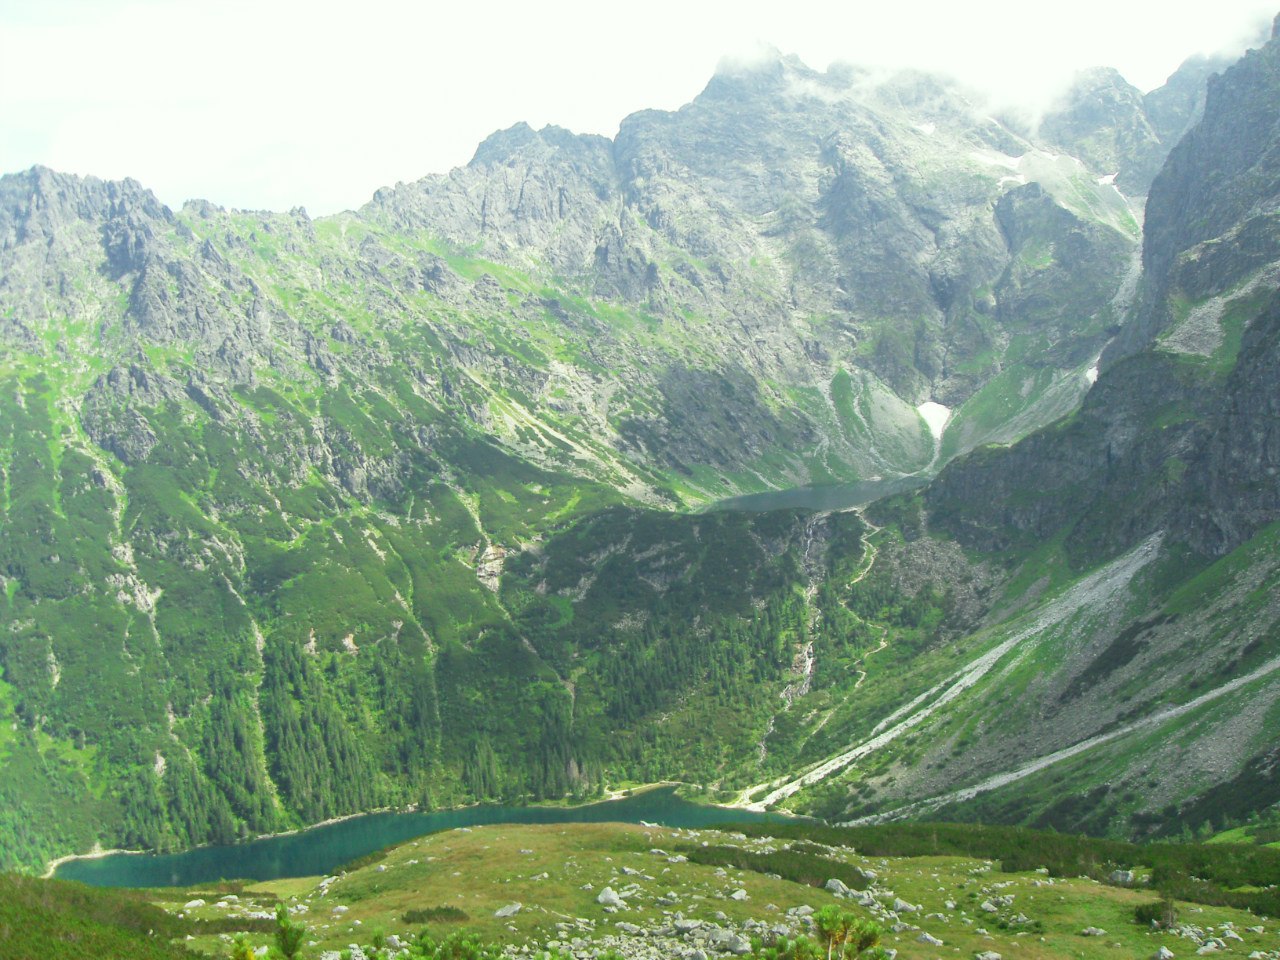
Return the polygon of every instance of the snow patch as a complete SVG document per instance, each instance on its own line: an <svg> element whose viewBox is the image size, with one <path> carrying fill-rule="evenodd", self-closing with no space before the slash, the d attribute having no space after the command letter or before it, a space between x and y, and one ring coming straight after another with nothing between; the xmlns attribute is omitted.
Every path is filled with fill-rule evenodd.
<svg viewBox="0 0 1280 960"><path fill-rule="evenodd" d="M1113 185L1118 174L1114 173L1096 179L1096 183L1101 186Z"/></svg>
<svg viewBox="0 0 1280 960"><path fill-rule="evenodd" d="M950 408L933 401L926 401L916 408L921 417L926 421L931 433L935 439L941 438L946 424L952 414Z"/></svg>
<svg viewBox="0 0 1280 960"><path fill-rule="evenodd" d="M927 122L926 123L916 124L914 128L927 136L931 136L935 133L937 128L935 123Z"/></svg>
<svg viewBox="0 0 1280 960"><path fill-rule="evenodd" d="M1091 366L1086 370L1084 375L1087 382L1091 385L1097 382L1099 374L1099 369L1100 353L1094 360Z"/></svg>

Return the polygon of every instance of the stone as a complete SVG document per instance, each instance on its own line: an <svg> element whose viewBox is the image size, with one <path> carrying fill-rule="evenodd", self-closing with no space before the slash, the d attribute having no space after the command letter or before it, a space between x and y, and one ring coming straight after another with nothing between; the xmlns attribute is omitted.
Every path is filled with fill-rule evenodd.
<svg viewBox="0 0 1280 960"><path fill-rule="evenodd" d="M1135 876L1132 870L1118 870L1112 872L1108 878L1108 882L1112 884L1125 885L1132 885L1135 881Z"/></svg>
<svg viewBox="0 0 1280 960"><path fill-rule="evenodd" d="M1079 935L1089 937L1100 937L1106 935L1106 931L1100 928L1092 926L1090 926L1083 929Z"/></svg>
<svg viewBox="0 0 1280 960"><path fill-rule="evenodd" d="M831 878L825 882L824 889L839 897L848 897L852 892L845 883L837 878Z"/></svg>
<svg viewBox="0 0 1280 960"><path fill-rule="evenodd" d="M617 908L626 906L625 900L616 892L611 887L607 886L596 896L596 902L604 906Z"/></svg>
<svg viewBox="0 0 1280 960"><path fill-rule="evenodd" d="M1152 956L1151 960L1174 960L1175 954L1167 947L1162 945Z"/></svg>
<svg viewBox="0 0 1280 960"><path fill-rule="evenodd" d="M982 951L975 953L975 960L1002 960L1001 954L993 951Z"/></svg>
<svg viewBox="0 0 1280 960"><path fill-rule="evenodd" d="M728 952L739 956L751 953L751 945L749 941L739 934L733 932L727 940L722 943L722 948Z"/></svg>
<svg viewBox="0 0 1280 960"><path fill-rule="evenodd" d="M494 916L498 918L508 918L517 915L522 909L522 904L518 902L513 902L500 908L494 912Z"/></svg>
<svg viewBox="0 0 1280 960"><path fill-rule="evenodd" d="M739 889L730 894L730 899L737 901L744 901L749 899L749 896L745 889Z"/></svg>
<svg viewBox="0 0 1280 960"><path fill-rule="evenodd" d="M206 905L206 900L198 898L189 901L185 903L183 909L186 910L197 909Z"/></svg>
<svg viewBox="0 0 1280 960"><path fill-rule="evenodd" d="M940 946L945 945L943 941L933 936L927 932L921 932L917 939L918 942L933 946Z"/></svg>
<svg viewBox="0 0 1280 960"><path fill-rule="evenodd" d="M918 911L919 907L900 898L894 898L892 909L896 912L901 913L909 913Z"/></svg>
<svg viewBox="0 0 1280 960"><path fill-rule="evenodd" d="M984 900L980 905L979 909L988 913L994 913L998 912L998 907L989 900Z"/></svg>

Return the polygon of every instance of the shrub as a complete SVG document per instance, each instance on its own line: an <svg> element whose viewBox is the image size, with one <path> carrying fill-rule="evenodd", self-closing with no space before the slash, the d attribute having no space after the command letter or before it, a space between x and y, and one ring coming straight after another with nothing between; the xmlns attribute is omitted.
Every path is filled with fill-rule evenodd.
<svg viewBox="0 0 1280 960"><path fill-rule="evenodd" d="M1176 904L1172 897L1166 894L1160 900L1139 905L1134 909L1135 921L1141 925L1165 929L1173 927L1177 921L1177 915Z"/></svg>

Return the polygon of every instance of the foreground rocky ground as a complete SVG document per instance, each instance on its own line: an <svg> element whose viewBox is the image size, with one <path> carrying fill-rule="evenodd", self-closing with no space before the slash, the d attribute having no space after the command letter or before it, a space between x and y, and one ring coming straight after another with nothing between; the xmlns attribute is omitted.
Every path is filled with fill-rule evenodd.
<svg viewBox="0 0 1280 960"><path fill-rule="evenodd" d="M551 948L584 960L613 950L628 958L703 960L753 953L753 945L812 931L812 914L832 902L882 925L882 945L904 960L957 956L982 960L1049 957L1085 958L1226 956L1262 960L1280 959L1280 937L1273 921L1229 908L1179 904L1179 922L1166 931L1135 923L1134 908L1157 899L1141 874L1114 876L1115 885L1042 872L1002 873L998 863L957 857L872 858L850 849L716 831L604 824L600 825L496 826L431 835L387 851L384 858L338 874L237 887L239 893L208 892L169 907L193 917L263 917L281 900L309 929L304 955L335 960L344 950L359 958L384 936L387 950L396 954L422 931L438 939L459 928L473 931L486 941L501 943L510 957L536 956ZM815 856L866 888L857 890L834 876L801 884L752 870L694 862L706 850L766 854L793 848ZM233 936L229 933L192 940L187 946L215 956L227 956ZM411 923L413 910L454 918ZM266 946L269 935L251 934L252 944Z"/></svg>

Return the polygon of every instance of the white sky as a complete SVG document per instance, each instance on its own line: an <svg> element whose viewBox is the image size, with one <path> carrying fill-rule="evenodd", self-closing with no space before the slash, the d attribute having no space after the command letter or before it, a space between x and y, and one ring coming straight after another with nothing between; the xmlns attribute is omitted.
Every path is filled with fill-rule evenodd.
<svg viewBox="0 0 1280 960"><path fill-rule="evenodd" d="M648 107L675 109L699 93L722 57L745 55L767 43L822 70L834 59L870 66L910 66L947 72L1008 102L1045 103L1079 68L1110 64L1143 90L1159 85L1188 54L1242 46L1277 12L1274 0L1079 0L1050 6L1029 0L737 0L647 0L618 4L564 0L460 2L373 0L0 0L0 173L42 164L68 172L140 180L171 206L195 196L233 207L283 209L302 204L313 215L359 206L380 186L463 165L485 135L521 120L612 136L625 114Z"/></svg>

